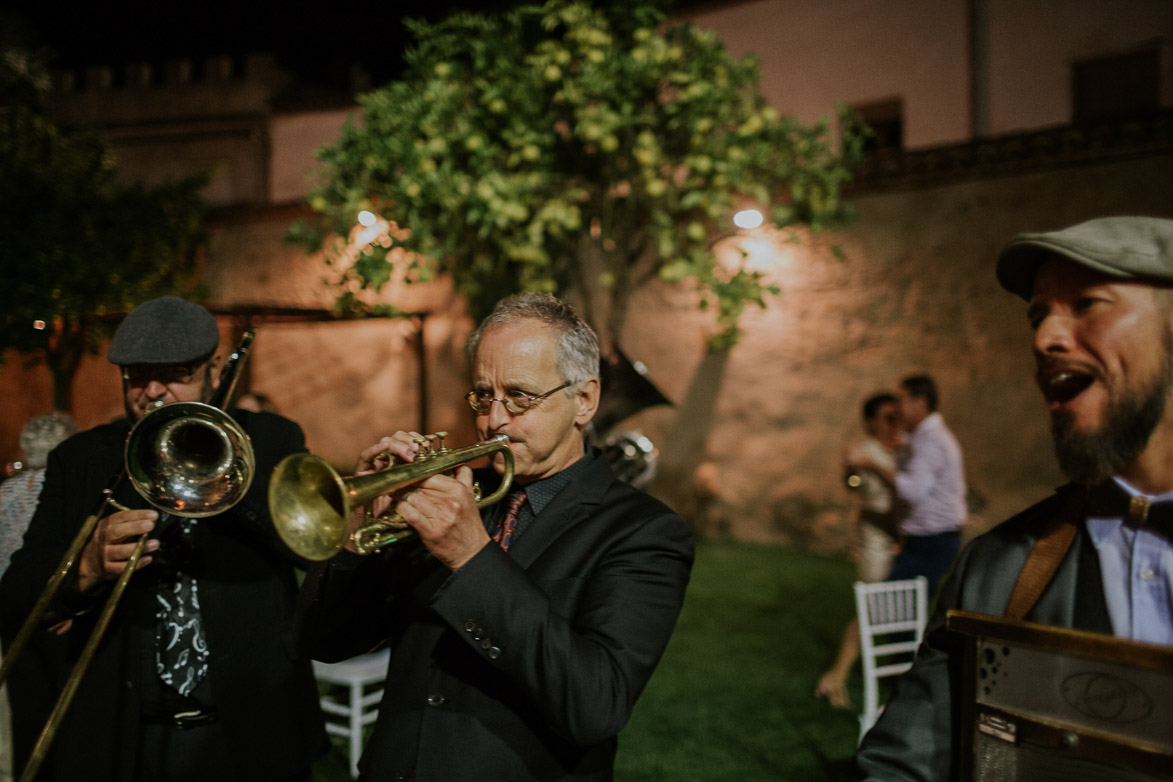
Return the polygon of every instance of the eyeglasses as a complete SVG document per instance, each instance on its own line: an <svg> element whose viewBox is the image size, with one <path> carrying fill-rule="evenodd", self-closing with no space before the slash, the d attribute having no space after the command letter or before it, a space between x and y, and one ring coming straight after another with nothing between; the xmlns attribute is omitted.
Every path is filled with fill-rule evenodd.
<svg viewBox="0 0 1173 782"><path fill-rule="evenodd" d="M140 387L149 385L152 380L156 381L162 385L187 384L192 382L202 365L192 366L139 366L123 367L122 372L122 379L131 386Z"/></svg>
<svg viewBox="0 0 1173 782"><path fill-rule="evenodd" d="M539 395L532 395L519 391L510 391L500 398L493 398L488 391L470 391L465 397L472 409L479 414L485 414L489 412L494 401L501 401L510 414L517 415L525 413L537 405L540 401L561 390L573 385L573 381L567 381L557 387Z"/></svg>

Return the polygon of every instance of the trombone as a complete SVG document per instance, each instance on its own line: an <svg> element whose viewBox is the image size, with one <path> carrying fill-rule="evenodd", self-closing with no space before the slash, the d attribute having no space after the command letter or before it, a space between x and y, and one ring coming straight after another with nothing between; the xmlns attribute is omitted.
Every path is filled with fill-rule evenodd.
<svg viewBox="0 0 1173 782"><path fill-rule="evenodd" d="M128 434L124 449L124 465L106 488L96 511L86 518L0 664L0 685L7 679L13 663L23 651L107 508L129 510L111 496L125 475L145 501L164 512L181 517L200 518L224 512L241 501L255 474L255 458L247 433L224 410L231 400L240 372L256 334L249 329L224 365L217 391L210 403L178 402L156 408L137 421ZM148 534L141 535L102 610L35 745L19 782L31 782L36 774L143 553Z"/></svg>
<svg viewBox="0 0 1173 782"><path fill-rule="evenodd" d="M367 475L343 477L322 458L308 454L293 454L282 460L273 471L268 490L270 514L279 536L295 554L312 561L323 561L332 557L351 539L357 554L370 554L390 544L416 536L414 531L400 516L376 517L367 512L364 524L351 533L350 518L352 509L366 504L380 495L395 491L484 456L501 453L506 461L501 484L489 497L481 498L479 485L473 487L479 509L501 500L512 485L514 464L508 436L502 434L466 447L449 450L444 443L445 431L415 439L421 448L414 462L393 466Z"/></svg>

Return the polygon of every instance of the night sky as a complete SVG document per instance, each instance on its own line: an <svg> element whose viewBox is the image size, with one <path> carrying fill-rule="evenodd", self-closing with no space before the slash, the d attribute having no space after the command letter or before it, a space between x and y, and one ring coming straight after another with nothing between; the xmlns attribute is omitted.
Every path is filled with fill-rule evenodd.
<svg viewBox="0 0 1173 782"><path fill-rule="evenodd" d="M377 80L393 78L402 68L401 53L407 41L401 20L406 16L436 20L453 9L505 8L518 0L332 0L311 4L270 0L105 0L61 2L54 0L0 0L4 21L15 18L30 43L54 50L54 66L75 69L90 65L118 66L135 61L158 64L183 57L198 62L207 56L228 55L238 56L261 51L275 52L281 64L306 81L331 84L344 79L352 63L358 63Z"/></svg>
<svg viewBox="0 0 1173 782"><path fill-rule="evenodd" d="M209 56L273 52L281 64L305 82L337 87L345 84L352 64L359 64L378 84L395 77L402 70L402 51L408 41L401 22L404 16L437 20L454 9L503 9L524 0L329 0L313 3L267 0L0 0L0 24L11 25L14 16L30 43L55 50L54 66L77 69L90 65L112 66L116 73L128 62L146 62L158 65L172 59L189 58L197 63ZM677 8L698 3L676 2Z"/></svg>

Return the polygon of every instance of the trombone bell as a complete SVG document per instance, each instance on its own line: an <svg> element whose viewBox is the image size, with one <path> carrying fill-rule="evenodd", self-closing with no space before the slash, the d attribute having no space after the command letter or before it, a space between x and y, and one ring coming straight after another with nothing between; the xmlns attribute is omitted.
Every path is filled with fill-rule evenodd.
<svg viewBox="0 0 1173 782"><path fill-rule="evenodd" d="M195 402L179 402L163 406L140 419L128 436L125 448L125 462L128 476L137 491L156 508L181 517L201 518L224 512L242 499L251 484L255 470L255 457L248 435L229 414L211 405Z"/></svg>

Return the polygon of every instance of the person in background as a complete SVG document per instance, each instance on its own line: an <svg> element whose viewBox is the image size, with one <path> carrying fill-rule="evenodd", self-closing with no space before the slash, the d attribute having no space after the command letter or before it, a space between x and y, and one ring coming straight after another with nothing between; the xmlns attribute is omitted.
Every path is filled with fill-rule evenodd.
<svg viewBox="0 0 1173 782"><path fill-rule="evenodd" d="M1106 217L1052 232L1021 234L1002 250L996 268L1001 286L1025 300L1036 369L1034 379L1047 406L1058 463L1071 482L1051 496L968 543L943 587L912 669L901 678L875 727L865 737L856 755L857 779L879 782L958 779L968 760L960 757L959 713L963 706L955 700L963 677L964 637L945 630L946 611L955 609L1101 633L1154 644L1173 645L1173 532L1163 511L1173 499L1173 220L1147 217ZM1040 683L1063 681L1059 673L1040 676ZM1091 776L1109 778L1101 769Z"/></svg>
<svg viewBox="0 0 1173 782"><path fill-rule="evenodd" d="M20 436L22 469L0 485L0 578L6 569L13 553L20 547L25 532L32 518L44 480L46 463L51 450L77 431L77 425L68 413L60 410L29 419L24 426ZM6 682L0 692L0 779L10 777L23 766L26 752L14 753L14 745L23 749L31 746L41 725L48 716L56 696L55 679L36 662L21 667L21 675L15 678L11 686ZM36 639L38 650L34 654L41 662L54 657L53 648L60 650L62 642L48 636ZM22 718L13 723L9 704L10 696L16 703L13 710Z"/></svg>
<svg viewBox="0 0 1173 782"><path fill-rule="evenodd" d="M861 449L853 449L847 459L849 467L860 470L869 469L881 475L894 486L898 503L900 548L886 580L901 580L924 576L928 582L929 593L934 594L939 581L952 564L960 548L961 529L967 519L966 490L962 453L957 440L938 411L938 394L935 382L928 375L911 375L901 380L896 392L902 426L907 433L905 446L899 454L897 470L890 470Z"/></svg>
<svg viewBox="0 0 1173 782"><path fill-rule="evenodd" d="M124 476L113 491L115 499L132 510L106 511L51 607L52 621L73 619L67 638L70 670L140 535L151 533L137 572L130 580L41 770L43 778L63 782L309 781L313 761L328 749L311 662L293 644L292 623L297 594L296 563L275 533L268 513L267 483L275 464L287 454L305 451L301 427L279 416L232 409L232 416L250 436L255 459L254 478L246 495L231 509L198 519L179 518L148 508ZM177 402L209 402L220 384L217 321L205 308L171 296L140 303L118 326L107 357L120 371L126 418L76 434L57 447L49 457L41 498L22 544L0 581L0 622L9 636L18 632L86 516L96 511L103 491L124 468L124 445L132 425L160 406ZM182 478L185 466L180 459L169 466Z"/></svg>
<svg viewBox="0 0 1173 782"><path fill-rule="evenodd" d="M845 472L848 488L857 492L858 500L853 510L855 542L854 553L858 568L858 579L866 583L880 582L888 576L897 547L895 536L896 512L893 486L884 474L868 469L856 471L846 463L851 459L845 455ZM896 472L896 452L902 444L897 397L887 391L867 397L862 407L863 424L867 437L852 447L866 453L869 459L890 474ZM851 704L846 688L847 678L860 653L860 644L858 620L852 619L845 628L834 664L820 677L815 693L836 707L847 708Z"/></svg>
<svg viewBox="0 0 1173 782"><path fill-rule="evenodd" d="M472 390L466 395L481 440L505 434L514 459L513 492L481 514L474 500L472 471L466 466L428 478L395 498L395 509L420 537L365 558L347 550L309 571L302 590L303 635L316 660L339 661L390 639L391 658L379 717L360 762L361 779L448 782L455 780L611 780L619 734L663 653L680 611L694 556L692 535L684 521L660 502L616 478L598 449L584 447L583 431L599 406L599 352L595 334L568 305L547 294L525 294L503 300L471 336ZM399 432L362 452L358 472L414 461L420 452L417 433ZM486 495L499 484L505 455L496 453L490 468L478 474ZM353 530L363 521L359 511L351 521Z"/></svg>
<svg viewBox="0 0 1173 782"><path fill-rule="evenodd" d="M279 413L278 409L275 403L265 394L254 392L250 392L240 396L235 404L238 408L255 412L260 412Z"/></svg>
<svg viewBox="0 0 1173 782"><path fill-rule="evenodd" d="M0 485L0 577L6 569L12 555L20 546L26 529L32 518L45 477L45 469L50 451L68 437L77 432L77 426L68 412L54 411L28 420L22 430L20 437L23 469Z"/></svg>

